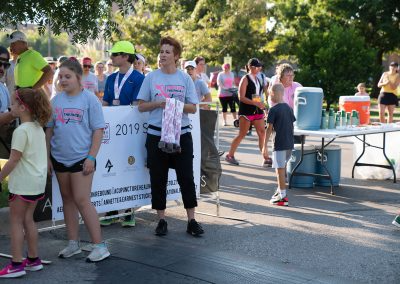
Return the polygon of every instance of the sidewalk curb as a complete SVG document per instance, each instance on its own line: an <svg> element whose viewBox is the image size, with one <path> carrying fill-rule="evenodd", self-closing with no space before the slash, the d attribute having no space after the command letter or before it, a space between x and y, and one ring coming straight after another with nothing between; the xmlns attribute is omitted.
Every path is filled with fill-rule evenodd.
<svg viewBox="0 0 400 284"><path fill-rule="evenodd" d="M3 235L8 235L9 233L9 207L3 207L5 208L0 208L0 236Z"/></svg>

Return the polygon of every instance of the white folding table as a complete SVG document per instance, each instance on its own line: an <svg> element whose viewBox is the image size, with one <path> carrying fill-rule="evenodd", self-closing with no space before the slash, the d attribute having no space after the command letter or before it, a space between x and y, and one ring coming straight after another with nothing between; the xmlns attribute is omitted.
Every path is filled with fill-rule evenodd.
<svg viewBox="0 0 400 284"><path fill-rule="evenodd" d="M327 174L320 174L305 172L299 172L298 169L303 162L304 155L317 153L317 156L324 157L325 148L335 140L334 139L354 136L361 141L363 146L361 154L356 159L352 168L352 178L354 178L354 169L358 166L368 166L385 168L393 171L393 182L396 183L396 173L392 163L387 156L385 148L386 140L386 133L400 131L400 125L396 124L383 124L383 125L360 127L354 127L343 129L306 130L294 129L294 135L301 136L301 156L299 161L292 171L289 181L289 188L291 188L293 176L310 176L326 178L330 180L331 195L334 195L333 185L331 175L325 164L325 160L321 157L321 164L326 173ZM373 147L382 150L382 154L389 164L360 163L359 161L364 154L366 147ZM304 153L304 145L306 136L321 138L321 148L311 153ZM373 145L366 142L366 135L373 134L380 134L381 133L383 138L382 145Z"/></svg>

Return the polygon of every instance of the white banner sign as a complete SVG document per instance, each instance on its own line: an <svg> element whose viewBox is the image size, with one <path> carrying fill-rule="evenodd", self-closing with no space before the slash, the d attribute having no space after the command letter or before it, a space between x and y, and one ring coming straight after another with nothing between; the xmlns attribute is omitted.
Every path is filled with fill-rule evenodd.
<svg viewBox="0 0 400 284"><path fill-rule="evenodd" d="M137 207L151 204L151 189L149 172L145 165L147 152L145 146L147 127L148 113L139 113L137 106L119 106L117 107L104 107L103 109L106 125L104 132L103 141L98 154L96 158L97 162L96 171L94 175L91 200L95 207L98 213ZM195 114L190 116L192 127L193 146L194 150L193 170L197 196L199 196L200 183L200 165L201 157L199 111ZM63 212L62 201L57 180L55 174L53 174L52 187L52 218L54 221L64 219ZM181 198L180 189L176 177L175 170L170 169L167 187L167 200L176 200Z"/></svg>

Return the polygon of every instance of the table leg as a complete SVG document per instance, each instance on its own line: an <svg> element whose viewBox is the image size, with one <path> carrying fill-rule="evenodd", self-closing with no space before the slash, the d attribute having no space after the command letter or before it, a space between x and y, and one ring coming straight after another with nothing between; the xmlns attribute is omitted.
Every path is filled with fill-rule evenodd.
<svg viewBox="0 0 400 284"><path fill-rule="evenodd" d="M358 164L358 162L364 154L365 152L365 139L366 135L363 135L363 141L362 139L363 144L362 142L363 148L362 153L360 155L356 160L353 166L352 171L352 178L354 178L354 172L355 168Z"/></svg>
<svg viewBox="0 0 400 284"><path fill-rule="evenodd" d="M303 135L301 135L301 156L299 161L293 170L292 171L289 180L288 188L291 189L292 181L292 177L293 179L294 174L303 161L304 153L304 146L305 136Z"/></svg>
<svg viewBox="0 0 400 284"><path fill-rule="evenodd" d="M389 159L386 154L386 146L385 148L386 140L386 133L383 133L383 148L382 148L384 156L388 162L391 169L393 173L394 183L396 183L396 173L392 163Z"/></svg>
<svg viewBox="0 0 400 284"><path fill-rule="evenodd" d="M321 164L327 174L327 175L329 178L330 183L331 195L335 195L333 188L333 184L332 177L329 171L325 165L325 161L324 157L325 151L325 143L324 138L322 138L321 153L318 152L319 155L320 153L321 159ZM330 144L329 142L328 144Z"/></svg>
<svg viewBox="0 0 400 284"><path fill-rule="evenodd" d="M387 133L383 132L383 143L382 147L377 146L368 144L368 146L373 147L379 149L381 149L385 158L389 164L389 165L372 164L368 163L363 163L359 162L359 161L364 154L365 152L367 142L366 144L365 133L362 140L363 148L362 152L359 157L358 157L354 163L352 171L352 178L354 178L354 170L356 166L366 166L379 167L388 169L392 170L394 179L394 181L392 182L396 183L396 173L394 168L393 165L389 159L386 154L386 134Z"/></svg>

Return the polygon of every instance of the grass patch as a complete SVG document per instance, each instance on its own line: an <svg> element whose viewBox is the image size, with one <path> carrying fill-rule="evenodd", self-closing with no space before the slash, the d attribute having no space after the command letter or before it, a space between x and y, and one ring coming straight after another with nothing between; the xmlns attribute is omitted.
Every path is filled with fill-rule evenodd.
<svg viewBox="0 0 400 284"><path fill-rule="evenodd" d="M0 193L0 208L7 207L8 207L8 183L7 181L3 181L2 184L2 191Z"/></svg>

